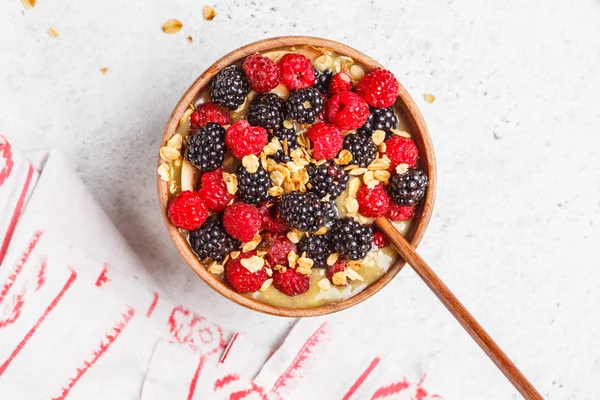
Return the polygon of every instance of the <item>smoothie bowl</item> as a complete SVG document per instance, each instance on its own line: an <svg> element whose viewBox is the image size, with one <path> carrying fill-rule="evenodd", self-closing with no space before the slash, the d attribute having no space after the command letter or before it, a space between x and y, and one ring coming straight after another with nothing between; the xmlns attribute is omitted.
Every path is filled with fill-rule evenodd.
<svg viewBox="0 0 600 400"><path fill-rule="evenodd" d="M416 105L394 75L368 56L340 43L313 37L279 37L252 43L224 56L203 73L183 96L171 116L160 144L157 174L159 203L169 234L182 257L201 278L221 294L243 306L269 314L296 317L321 315L345 309L370 297L395 277L404 264L372 222L376 217L388 217L414 247L420 242L431 216L435 192L435 160L429 134Z"/></svg>

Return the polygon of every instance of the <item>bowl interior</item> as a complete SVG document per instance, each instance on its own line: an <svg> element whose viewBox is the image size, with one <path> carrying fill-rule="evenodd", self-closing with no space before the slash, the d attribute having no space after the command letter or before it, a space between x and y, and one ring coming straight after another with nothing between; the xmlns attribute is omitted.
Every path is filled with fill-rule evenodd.
<svg viewBox="0 0 600 400"><path fill-rule="evenodd" d="M190 267L210 286L225 297L247 308L274 315L292 317L302 317L324 315L348 308L361 302L370 297L392 280L406 263L399 258L381 278L371 284L361 292L345 300L313 308L284 308L263 303L235 292L217 277L207 271L206 267L200 262L176 227L171 224L167 214L169 195L168 184L157 177L157 189L161 211L169 234L180 254ZM172 113L162 137L161 146L165 145L168 139L175 133L180 119L188 107L219 70L254 53L295 46L310 46L327 48L342 55L346 55L361 63L368 69L383 66L376 61L364 54L339 42L320 38L300 36L288 36L267 39L246 45L226 55L214 63L197 79L183 96ZM419 166L428 174L429 186L425 198L416 210L407 238L413 246L417 246L422 238L431 217L435 197L436 181L436 171L434 151L426 125L416 105L401 83L396 105L403 114L419 150ZM162 161L158 158L158 165Z"/></svg>

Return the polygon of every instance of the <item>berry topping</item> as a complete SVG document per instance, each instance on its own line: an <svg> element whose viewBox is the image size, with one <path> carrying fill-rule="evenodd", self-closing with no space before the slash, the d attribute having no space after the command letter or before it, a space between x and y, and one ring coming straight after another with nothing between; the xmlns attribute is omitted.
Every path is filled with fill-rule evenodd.
<svg viewBox="0 0 600 400"><path fill-rule="evenodd" d="M379 184L372 189L371 189L364 185L359 188L356 195L359 207L359 213L367 217L376 218L385 215L389 207L390 199L386 191L381 184Z"/></svg>
<svg viewBox="0 0 600 400"><path fill-rule="evenodd" d="M240 202L232 205L226 208L223 215L223 225L227 233L236 239L244 243L251 241L258 232L260 227L262 218L258 210L254 206Z"/></svg>
<svg viewBox="0 0 600 400"><path fill-rule="evenodd" d="M396 128L398 123L398 119L394 112L392 107L382 108L376 108L370 107L370 114L365 124L356 131L361 136L371 138L374 131L379 130L386 132L386 138L390 138L393 134L390 130Z"/></svg>
<svg viewBox="0 0 600 400"><path fill-rule="evenodd" d="M327 94L331 79L332 79L332 70L326 70L322 72L316 69L314 71L316 79L313 87L320 91L323 95Z"/></svg>
<svg viewBox="0 0 600 400"><path fill-rule="evenodd" d="M268 172L260 165L255 173L251 173L242 165L240 165L237 170L236 174L238 179L238 188L237 195L239 199L248 204L257 204L267 200L270 198L268 191L271 186L271 181Z"/></svg>
<svg viewBox="0 0 600 400"><path fill-rule="evenodd" d="M267 93L263 94L259 94L250 104L248 109L247 120L252 126L260 126L266 129L273 129L280 126L284 117L284 100L277 95L272 93Z"/></svg>
<svg viewBox="0 0 600 400"><path fill-rule="evenodd" d="M393 201L391 201L390 206L386 214L389 219L393 221L402 221L406 220L410 218L414 215L415 206L409 206L399 205Z"/></svg>
<svg viewBox="0 0 600 400"><path fill-rule="evenodd" d="M329 86L328 93L331 95L341 92L346 91L350 91L352 88L352 78L348 73L344 72L339 72L332 76Z"/></svg>
<svg viewBox="0 0 600 400"><path fill-rule="evenodd" d="M314 122L323 109L323 101L322 94L317 89L310 87L311 88L299 89L295 89L290 91L288 99L285 105L286 114L291 118L299 123L306 123L310 124Z"/></svg>
<svg viewBox="0 0 600 400"><path fill-rule="evenodd" d="M416 204L425 196L425 192L428 185L428 180L427 176L423 171L415 169L409 169L405 174L396 174L393 176L387 189L390 196L398 205L408 206L412 206Z"/></svg>
<svg viewBox="0 0 600 400"><path fill-rule="evenodd" d="M264 230L275 233L280 232L285 232L289 230L287 223L282 219L278 213L276 213L277 208L273 206L269 207L264 205L258 208L261 214L262 218L261 228Z"/></svg>
<svg viewBox="0 0 600 400"><path fill-rule="evenodd" d="M328 120L342 130L351 130L359 128L366 122L369 116L369 108L365 100L355 93L348 91L343 91L333 95L329 100L327 104L327 112Z"/></svg>
<svg viewBox="0 0 600 400"><path fill-rule="evenodd" d="M277 86L281 78L281 72L278 66L269 58L256 54L254 54L247 57L243 63L242 68L246 76L250 88L259 93L267 92Z"/></svg>
<svg viewBox="0 0 600 400"><path fill-rule="evenodd" d="M242 265L242 260L256 256L256 251L249 252L240 254L235 260L230 258L225 265L225 279L232 288L234 290L239 293L247 293L257 291L268 278L266 270L264 267L257 271L252 272Z"/></svg>
<svg viewBox="0 0 600 400"><path fill-rule="evenodd" d="M365 99L368 104L374 107L384 108L392 106L395 102L398 95L399 85L393 74L389 71L379 68L375 68L359 81L356 88L356 92Z"/></svg>
<svg viewBox="0 0 600 400"><path fill-rule="evenodd" d="M344 137L342 131L334 125L321 122L319 122L312 125L307 132L307 135L313 143L313 156L316 160L331 159L335 157L342 148Z"/></svg>
<svg viewBox="0 0 600 400"><path fill-rule="evenodd" d="M316 81L314 70L311 61L303 55L289 53L282 56L278 63L282 75L281 82L289 89L298 89L312 86Z"/></svg>
<svg viewBox="0 0 600 400"><path fill-rule="evenodd" d="M231 119L229 115L220 107L214 104L208 103L198 104L195 111L191 114L190 119L190 131L194 132L194 131L210 122L218 123L220 125L227 125L231 123Z"/></svg>
<svg viewBox="0 0 600 400"><path fill-rule="evenodd" d="M314 236L305 236L298 244L298 254L306 253L307 257L314 261L313 267L323 268L327 266L326 260L333 251L327 235L316 235Z"/></svg>
<svg viewBox="0 0 600 400"><path fill-rule="evenodd" d="M394 170L398 164L407 164L410 169L415 167L418 154L418 150L414 141L405 137L397 135L394 135L385 141L386 148L385 153L390 160L390 170Z"/></svg>
<svg viewBox="0 0 600 400"><path fill-rule="evenodd" d="M286 268L285 272L277 271L273 274L273 286L282 293L288 296L295 296L307 292L310 286L310 279L308 275L301 274L290 268Z"/></svg>
<svg viewBox="0 0 600 400"><path fill-rule="evenodd" d="M333 275L339 272L344 272L346 267L347 262L344 260L338 260L331 266L327 267L326 272L326 276L330 281L333 284L340 286L345 286L349 283L346 282L344 285L340 285L337 280L338 283L334 283L333 280Z"/></svg>
<svg viewBox="0 0 600 400"><path fill-rule="evenodd" d="M382 232L378 231L374 231L374 236L373 245L377 248L383 248L389 245L386 237L384 236Z"/></svg>
<svg viewBox="0 0 600 400"><path fill-rule="evenodd" d="M218 123L210 122L198 129L195 134L188 138L188 146L186 155L186 159L202 171L212 171L220 167L223 163L225 152L225 129L221 127Z"/></svg>
<svg viewBox="0 0 600 400"><path fill-rule="evenodd" d="M199 194L192 191L183 191L170 201L168 209L168 216L170 219L172 224L179 228L189 230L198 229L206 220L208 213L207 207Z"/></svg>
<svg viewBox="0 0 600 400"><path fill-rule="evenodd" d="M330 232L330 240L334 247L335 252L342 254L353 260L358 260L364 258L371 247L373 240L373 231L370 226L361 224L350 217L335 220Z"/></svg>
<svg viewBox="0 0 600 400"><path fill-rule="evenodd" d="M266 235L260 245L260 248L267 251L265 258L271 267L278 265L289 267L288 254L292 251L296 252L296 244L292 243L286 236L285 234L275 234L273 235Z"/></svg>
<svg viewBox="0 0 600 400"><path fill-rule="evenodd" d="M343 146L343 148L349 151L352 155L351 163L359 166L360 167L367 167L376 157L377 148L370 137L363 137L353 133L345 136Z"/></svg>
<svg viewBox="0 0 600 400"><path fill-rule="evenodd" d="M307 193L295 192L282 195L279 205L279 212L281 216L287 223L290 227L298 229L302 231L313 232L317 231L325 223L326 210L326 203L321 202L319 197L315 194L310 192Z"/></svg>
<svg viewBox="0 0 600 400"><path fill-rule="evenodd" d="M204 224L198 229L191 231L188 238L191 246L193 250L197 255L199 259L209 258L216 261L220 261L224 259L225 255L239 248L241 243L229 235L224 229L221 222L221 219L216 213L209 216Z"/></svg>
<svg viewBox="0 0 600 400"><path fill-rule="evenodd" d="M227 130L225 137L225 143L235 157L241 159L245 156L250 154L259 155L263 148L268 142L268 135L265 129L259 126L252 127L246 120L240 120L231 125Z"/></svg>
<svg viewBox="0 0 600 400"><path fill-rule="evenodd" d="M245 76L241 68L233 65L231 65L222 70L215 75L210 84L210 94L213 103L221 105L231 110L234 110L244 103L245 98L249 91L248 84Z"/></svg>
<svg viewBox="0 0 600 400"><path fill-rule="evenodd" d="M201 188L197 191L210 211L220 211L224 209L234 196L229 193L222 176L223 171L221 167L215 171L204 173L201 178Z"/></svg>
<svg viewBox="0 0 600 400"><path fill-rule="evenodd" d="M328 161L321 165L309 164L306 168L309 175L309 182L311 186L311 191L322 197L329 195L331 200L336 199L346 187L349 178L348 175L341 166L331 161Z"/></svg>
<svg viewBox="0 0 600 400"><path fill-rule="evenodd" d="M272 130L269 136L269 141L274 137L276 137L280 143L282 148L277 151L274 155L268 156L277 162L285 163L291 161L290 153L298 147L297 138L298 134L292 124L292 128L287 128L283 125L277 128Z"/></svg>

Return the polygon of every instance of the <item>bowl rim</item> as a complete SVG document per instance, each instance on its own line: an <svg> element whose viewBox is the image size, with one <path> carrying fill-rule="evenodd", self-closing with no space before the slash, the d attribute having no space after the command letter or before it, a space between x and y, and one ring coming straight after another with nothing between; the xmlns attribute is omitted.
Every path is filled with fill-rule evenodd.
<svg viewBox="0 0 600 400"><path fill-rule="evenodd" d="M324 315L344 310L360 303L372 296L388 284L400 271L406 263L399 257L384 275L353 296L341 301L310 308L290 308L267 304L233 291L221 280L209 272L192 251L187 241L170 221L167 215L167 208L170 195L167 182L162 181L156 174L158 199L162 216L169 234L180 255L192 270L213 289L228 299L244 307L267 314L288 317L307 317ZM230 52L215 62L200 75L180 99L170 117L162 136L160 147L164 146L169 138L174 134L185 111L196 98L198 94L219 70L254 53L294 46L310 46L326 48L340 54L349 56L370 69L383 66L372 58L340 42L317 37L305 36L280 36L265 39L250 43ZM399 94L395 104L402 110L410 127L412 138L416 143L419 150L420 167L427 173L429 184L424 201L418 206L409 231L406 236L414 248L418 246L426 230L432 215L436 191L436 164L433 146L427 127L419 110L413 99L400 82ZM162 163L158 156L157 167Z"/></svg>

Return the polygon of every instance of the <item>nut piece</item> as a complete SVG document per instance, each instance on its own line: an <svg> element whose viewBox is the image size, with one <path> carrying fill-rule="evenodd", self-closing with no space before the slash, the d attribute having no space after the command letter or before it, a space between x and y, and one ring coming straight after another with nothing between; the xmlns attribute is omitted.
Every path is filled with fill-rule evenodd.
<svg viewBox="0 0 600 400"><path fill-rule="evenodd" d="M388 169L390 165L390 160L385 154L382 158L378 158L369 164L367 168L370 170L384 170Z"/></svg>
<svg viewBox="0 0 600 400"><path fill-rule="evenodd" d="M187 108L185 112L181 118L179 122L179 125L183 125L190 117L193 112L194 112L194 109L190 108Z"/></svg>
<svg viewBox="0 0 600 400"><path fill-rule="evenodd" d="M345 149L343 149L339 154L337 159L335 160L337 164L341 165L345 165L349 164L352 160L352 153Z"/></svg>
<svg viewBox="0 0 600 400"><path fill-rule="evenodd" d="M397 174L401 175L405 174L408 170L408 164L402 163L404 164L398 164L396 168L396 172Z"/></svg>
<svg viewBox="0 0 600 400"><path fill-rule="evenodd" d="M203 11L203 17L207 20L212 20L217 14L214 8L210 6L206 5L208 6L204 6Z"/></svg>
<svg viewBox="0 0 600 400"><path fill-rule="evenodd" d="M288 262L290 267L293 268L296 264L298 259L298 255L293 250L289 252L287 256Z"/></svg>
<svg viewBox="0 0 600 400"><path fill-rule="evenodd" d="M361 179L357 177L351 177L348 183L348 196L351 197L356 197L357 192L361 185Z"/></svg>
<svg viewBox="0 0 600 400"><path fill-rule="evenodd" d="M259 271L264 267L264 259L261 257L255 255L251 257L242 259L240 262L242 266L252 273Z"/></svg>
<svg viewBox="0 0 600 400"><path fill-rule="evenodd" d="M402 130L394 129L390 129L391 132L396 135L402 136L404 137L409 138L411 137L410 133L407 132Z"/></svg>
<svg viewBox="0 0 600 400"><path fill-rule="evenodd" d="M180 31L183 25L182 22L176 19L170 19L168 20L162 24L161 28L165 34L174 34Z"/></svg>
<svg viewBox="0 0 600 400"><path fill-rule="evenodd" d="M228 193L234 196L238 189L238 180L236 175L231 173L228 173L223 171L223 179L226 185Z"/></svg>
<svg viewBox="0 0 600 400"><path fill-rule="evenodd" d="M284 191L282 187L276 186L272 186L268 191L269 195L273 197L278 197L284 194Z"/></svg>
<svg viewBox="0 0 600 400"><path fill-rule="evenodd" d="M176 133L168 140L166 146L173 149L180 150L182 146L183 141L183 137L180 133ZM188 109L188 111L193 111L190 109Z"/></svg>
<svg viewBox="0 0 600 400"><path fill-rule="evenodd" d="M265 155L273 155L277 153L277 151L281 149L281 146L277 138L278 137L273 137L273 138L268 144L264 146L263 150L262 150Z"/></svg>
<svg viewBox="0 0 600 400"><path fill-rule="evenodd" d="M234 251L230 253L230 254L231 259L235 259L234 260L238 258L241 252L239 251Z"/></svg>
<svg viewBox="0 0 600 400"><path fill-rule="evenodd" d="M348 214L353 215L357 213L358 211L358 202L356 198L354 198L348 197L345 202L345 206Z"/></svg>
<svg viewBox="0 0 600 400"><path fill-rule="evenodd" d="M365 73L364 69L358 65L355 64L351 66L349 71L352 78L356 81L360 80L364 77Z"/></svg>
<svg viewBox="0 0 600 400"><path fill-rule="evenodd" d="M337 261L339 256L338 253L331 253L333 254L329 255L326 261L327 265L331 266L335 264Z"/></svg>
<svg viewBox="0 0 600 400"><path fill-rule="evenodd" d="M48 35L55 38L58 37L59 34L58 31L54 28L53 27L48 30Z"/></svg>
<svg viewBox="0 0 600 400"><path fill-rule="evenodd" d="M158 168L157 171L162 181L168 182L173 178L173 174L174 174L173 168L170 164L166 163L162 163Z"/></svg>
<svg viewBox="0 0 600 400"><path fill-rule="evenodd" d="M336 272L332 277L332 281L334 285L344 286L347 284L346 273L343 271L339 271L341 272Z"/></svg>
<svg viewBox="0 0 600 400"><path fill-rule="evenodd" d="M323 291L328 290L331 286L330 281L326 278L324 278L317 282L318 287Z"/></svg>
<svg viewBox="0 0 600 400"><path fill-rule="evenodd" d="M297 260L298 264L298 268L300 268L305 269L310 271L310 267L311 269L314 264L314 261L311 259L307 257L306 258L304 253L302 257L301 257Z"/></svg>
<svg viewBox="0 0 600 400"><path fill-rule="evenodd" d="M292 243L299 243L302 237L302 232L296 229L292 229L294 230L289 231L286 236Z"/></svg>
<svg viewBox="0 0 600 400"><path fill-rule="evenodd" d="M364 281L364 278L353 269L348 269L345 271L348 279L349 279L352 281L356 280L360 281Z"/></svg>
<svg viewBox="0 0 600 400"><path fill-rule="evenodd" d="M314 64L315 68L319 70L320 72L324 72L325 70L332 69L333 65L333 58L329 55L321 55L315 59Z"/></svg>
<svg viewBox="0 0 600 400"><path fill-rule="evenodd" d="M261 234L256 234L253 239L249 242L245 243L242 249L242 252L248 252L254 250L260 243L262 239L260 235Z"/></svg>
<svg viewBox="0 0 600 400"><path fill-rule="evenodd" d="M213 274L220 274L224 272L224 266L220 264L216 264L218 263L215 261L213 261L208 268L208 272L212 273Z"/></svg>
<svg viewBox="0 0 600 400"><path fill-rule="evenodd" d="M374 171L374 176L379 182L386 183L388 182L391 176L390 172L386 170L376 170L378 171Z"/></svg>
<svg viewBox="0 0 600 400"><path fill-rule="evenodd" d="M253 154L249 154L251 155L247 155L242 158L242 164L246 170L250 173L256 173L260 165L260 164L259 160L257 156Z"/></svg>
<svg viewBox="0 0 600 400"><path fill-rule="evenodd" d="M427 93L428 94L424 94L424 100L429 103L433 103L435 100L435 96Z"/></svg>
<svg viewBox="0 0 600 400"><path fill-rule="evenodd" d="M180 156L181 156L179 151L175 149L170 147L165 146L160 148L159 152L161 159L167 162L171 162L176 160L180 158Z"/></svg>
<svg viewBox="0 0 600 400"><path fill-rule="evenodd" d="M264 291L268 289L271 285L274 279L270 278L266 280L265 280L261 286L259 290L262 291Z"/></svg>
<svg viewBox="0 0 600 400"><path fill-rule="evenodd" d="M289 119L285 119L283 122L283 126L287 129L291 129L295 126L294 125L293 121Z"/></svg>
<svg viewBox="0 0 600 400"><path fill-rule="evenodd" d="M384 142L385 138L385 131L381 130L375 130L372 135L372 139L375 144L375 145L379 145Z"/></svg>

